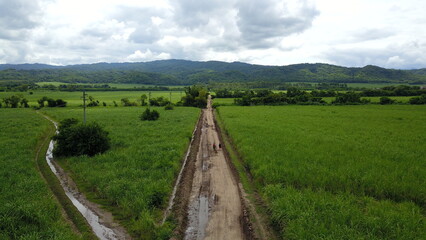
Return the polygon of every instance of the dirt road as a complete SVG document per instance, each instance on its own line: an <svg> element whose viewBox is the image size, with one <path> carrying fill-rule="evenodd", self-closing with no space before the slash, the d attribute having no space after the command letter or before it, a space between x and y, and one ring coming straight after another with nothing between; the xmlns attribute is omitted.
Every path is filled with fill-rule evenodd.
<svg viewBox="0 0 426 240"><path fill-rule="evenodd" d="M243 233L240 221L242 214L242 207L237 183L227 162L224 154L219 146L218 132L216 131L210 97L209 96L207 109L203 109L201 135L199 148L197 158L195 164L196 169L194 175L189 203L188 210L188 226L185 235L185 239L189 240L198 239L236 239L244 239ZM216 150L212 147L216 145Z"/></svg>

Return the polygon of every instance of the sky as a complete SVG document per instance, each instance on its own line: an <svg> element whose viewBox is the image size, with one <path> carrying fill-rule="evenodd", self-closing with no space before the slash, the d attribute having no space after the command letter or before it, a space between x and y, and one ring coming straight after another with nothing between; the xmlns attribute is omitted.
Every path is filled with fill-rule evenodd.
<svg viewBox="0 0 426 240"><path fill-rule="evenodd" d="M405 69L426 68L426 1L420 0L257 0L0 0L0 64L9 63L41 63L59 65L81 64L103 62L142 62L167 59L182 59L198 61L206 61L213 60L231 62L236 61L265 65L285 65L301 63L326 63L350 67L361 67L367 65L375 65L388 68Z"/></svg>

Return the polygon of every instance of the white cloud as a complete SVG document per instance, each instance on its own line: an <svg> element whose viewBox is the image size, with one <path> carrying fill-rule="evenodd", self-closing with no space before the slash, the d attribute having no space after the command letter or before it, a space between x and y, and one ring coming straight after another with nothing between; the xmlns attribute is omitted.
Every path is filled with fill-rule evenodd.
<svg viewBox="0 0 426 240"><path fill-rule="evenodd" d="M334 1L328 0L212 0L208 1L176 0L137 1L131 0L13 0L0 0L0 62L20 63L25 62L37 62L67 64L100 62L145 61L170 58L200 60L247 61L251 63L270 65L281 65L305 62L324 62L348 66L358 66L373 64L385 67L403 68L426 67L426 58L422 55L426 50L426 16L423 11L426 7L426 2L422 0L377 0L373 1L363 0Z"/></svg>
<svg viewBox="0 0 426 240"><path fill-rule="evenodd" d="M159 60L170 59L170 54L163 52L156 54L158 53L154 53L149 49L148 48L145 52L139 51L141 50L136 50L133 54L129 55L126 59L130 62L146 61Z"/></svg>

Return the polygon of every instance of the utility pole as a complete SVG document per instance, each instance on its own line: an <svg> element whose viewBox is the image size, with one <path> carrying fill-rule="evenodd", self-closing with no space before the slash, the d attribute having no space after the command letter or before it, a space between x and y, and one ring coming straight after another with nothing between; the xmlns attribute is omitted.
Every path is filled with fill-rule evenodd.
<svg viewBox="0 0 426 240"><path fill-rule="evenodd" d="M83 122L85 125L86 121L86 97L85 90L83 90L83 101L84 115Z"/></svg>
<svg viewBox="0 0 426 240"><path fill-rule="evenodd" d="M151 91L149 91L148 102L148 109L150 109L151 103L150 105Z"/></svg>

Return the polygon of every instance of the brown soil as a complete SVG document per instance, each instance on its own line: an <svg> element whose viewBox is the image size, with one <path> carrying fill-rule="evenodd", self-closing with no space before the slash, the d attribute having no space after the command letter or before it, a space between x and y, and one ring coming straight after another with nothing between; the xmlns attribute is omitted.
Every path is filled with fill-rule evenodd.
<svg viewBox="0 0 426 240"><path fill-rule="evenodd" d="M211 99L209 98L207 109L203 109L201 119L202 125L199 148L196 160L191 192L189 197L187 229L185 233L185 239L246 239L247 235L244 230L245 222L245 212L244 207L241 201L238 179L229 164L222 149L218 147L219 143L219 136L215 126L213 111L211 105ZM215 145L216 149L212 146Z"/></svg>
<svg viewBox="0 0 426 240"><path fill-rule="evenodd" d="M195 164L199 147L200 141L202 122L200 117L193 135L193 138L189 147L186 163L182 172L182 176L178 185L178 186L172 209L172 216L174 216L177 222L177 227L174 232L174 238L178 239L182 239L187 226L187 209L189 201L189 196L191 192L192 187L192 183L195 170Z"/></svg>

